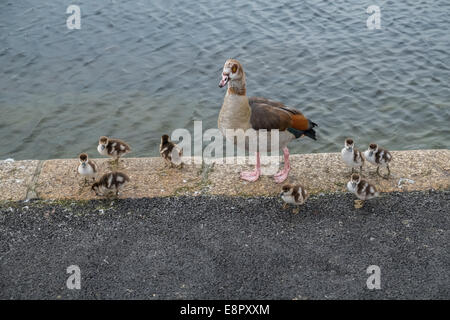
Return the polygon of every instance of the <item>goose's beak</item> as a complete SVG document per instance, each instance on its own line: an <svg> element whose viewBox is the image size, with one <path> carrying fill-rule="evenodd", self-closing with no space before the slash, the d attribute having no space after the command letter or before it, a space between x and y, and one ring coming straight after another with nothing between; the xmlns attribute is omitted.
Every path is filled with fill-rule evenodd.
<svg viewBox="0 0 450 320"><path fill-rule="evenodd" d="M229 79L229 74L223 73L222 76L222 78L219 84L220 89L221 88L225 86L228 82L230 78Z"/></svg>

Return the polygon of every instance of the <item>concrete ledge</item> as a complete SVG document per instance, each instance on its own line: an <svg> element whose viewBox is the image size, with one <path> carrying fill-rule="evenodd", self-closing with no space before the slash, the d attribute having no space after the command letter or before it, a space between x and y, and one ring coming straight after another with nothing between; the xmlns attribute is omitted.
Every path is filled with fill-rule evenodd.
<svg viewBox="0 0 450 320"><path fill-rule="evenodd" d="M239 171L252 169L251 165L228 165L216 163L212 166L187 164L183 169L166 168L163 159L158 158L123 158L118 169L125 172L130 176L131 181L121 193L120 198L134 198L205 194L214 195L245 196L271 196L280 193L281 186L275 183L271 176L264 176L254 184L239 180ZM96 198L89 186L81 187L82 178L77 174L78 159L60 159L43 161L32 160L18 161L0 161L0 200L24 200L28 198L53 199L75 199L84 200ZM391 167L391 176L389 180L382 179L375 174L376 168L367 163L363 172L364 177L375 184L381 192L431 190L450 190L450 149L438 150L392 151L393 161ZM302 183L311 194L338 192L346 192L346 185L350 176L350 170L343 165L339 153L323 153L319 154L299 154L291 156L291 170L288 182ZM110 170L108 159L95 159L100 168L101 174Z"/></svg>
<svg viewBox="0 0 450 320"><path fill-rule="evenodd" d="M30 188L33 184L33 179L36 175L41 161L37 160L28 160L12 162L13 161L0 161L0 200L12 200L14 201L26 199Z"/></svg>

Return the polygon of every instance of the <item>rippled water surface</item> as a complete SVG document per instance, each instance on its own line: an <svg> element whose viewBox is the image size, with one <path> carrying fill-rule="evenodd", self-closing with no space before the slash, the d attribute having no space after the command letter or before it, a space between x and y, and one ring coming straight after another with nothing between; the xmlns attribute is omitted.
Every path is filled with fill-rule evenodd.
<svg viewBox="0 0 450 320"><path fill-rule="evenodd" d="M203 129L217 127L217 117L226 90L217 88L221 70L226 58L233 57L239 59L246 69L248 94L268 97L297 108L319 124L317 141L306 139L290 143L291 151L300 153L339 151L345 137L352 136L363 149L371 140L391 149L448 148L450 135L450 0L406 1L277 1L261 0L221 1L199 0L195 1L155 0L150 1L80 0L75 1L81 8L81 30L68 30L66 26L66 7L73 2L54 0L27 1L22 0L1 0L0 5L0 158L35 159L75 157L83 150L95 154L97 139L101 134L122 138L133 146L133 156L157 155L160 136L177 128L193 129L193 120L203 120ZM381 30L369 30L366 26L366 8L374 3L381 7Z"/></svg>

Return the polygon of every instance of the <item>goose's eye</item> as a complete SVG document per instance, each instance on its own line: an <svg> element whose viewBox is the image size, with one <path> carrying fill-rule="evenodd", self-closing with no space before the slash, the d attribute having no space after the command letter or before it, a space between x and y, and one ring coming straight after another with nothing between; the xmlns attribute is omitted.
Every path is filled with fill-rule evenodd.
<svg viewBox="0 0 450 320"><path fill-rule="evenodd" d="M236 72L238 68L236 64L234 64L231 69L232 73L236 73Z"/></svg>

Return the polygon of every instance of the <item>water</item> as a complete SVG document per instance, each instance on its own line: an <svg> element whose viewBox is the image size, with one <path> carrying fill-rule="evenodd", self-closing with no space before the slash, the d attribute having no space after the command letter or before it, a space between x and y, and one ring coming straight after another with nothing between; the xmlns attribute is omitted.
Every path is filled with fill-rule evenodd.
<svg viewBox="0 0 450 320"><path fill-rule="evenodd" d="M226 90L218 88L221 69L226 59L232 57L239 59L246 69L248 94L267 97L297 108L320 125L317 142L307 139L290 143L292 153L340 151L345 137L352 136L363 149L372 141L392 149L449 148L450 92L450 4L449 0L407 1L273 1L267 0L237 1L183 0L121 1L115 0L75 1L81 8L81 30L67 30L66 23L68 2L51 0L30 1L20 0L1 0L0 5L0 159L42 159L76 157L82 150L96 155L97 139L101 134L121 138L133 145L133 156L157 156L160 136L177 128L193 129L193 120L202 120L204 129L217 127L217 118ZM367 30L365 9L374 3L381 7L381 30Z"/></svg>

